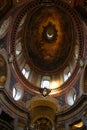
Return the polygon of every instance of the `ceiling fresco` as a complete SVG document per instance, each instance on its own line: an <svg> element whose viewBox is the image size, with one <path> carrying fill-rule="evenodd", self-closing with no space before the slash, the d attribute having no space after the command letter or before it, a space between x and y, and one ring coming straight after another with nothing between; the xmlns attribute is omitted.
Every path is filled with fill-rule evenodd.
<svg viewBox="0 0 87 130"><path fill-rule="evenodd" d="M51 91L52 95L57 93L56 89L60 87L65 88L63 87L67 87L67 85L62 86L63 84L66 80L64 80L64 73L69 73L69 77L67 79L71 76L73 81L73 75L71 75L77 64L77 61L79 57L79 51L81 47L82 43L82 33L80 33L81 29L79 17L77 17L72 8L61 1L55 1L53 2L49 0L47 3L43 2L33 1L28 4L24 4L23 9L20 9L17 15L14 20L14 27L12 24L12 29L10 35L10 40L12 44L10 44L11 52L10 52L13 58L13 63L14 69L18 77L20 77L21 83L22 81L26 88L31 89L34 93L38 93L40 87L43 79L43 77L45 77L44 81L45 80L49 80L50 84L50 89L55 91ZM76 74L79 68L75 71ZM80 54L81 56L82 54L82 49ZM75 57L77 58L75 62ZM48 79L46 78L48 77L50 78Z"/></svg>
<svg viewBox="0 0 87 130"><path fill-rule="evenodd" d="M67 58L70 53L71 50L74 45L74 37L73 32L75 33L74 27L73 30L71 30L72 26L71 19L67 13L61 9L57 7L55 8L50 6L48 7L43 7L35 11L32 14L29 20L27 18L28 23L25 29L25 38L24 36L25 42L25 51L28 52L28 57L32 63L33 64L38 68L44 71L50 71L58 68L63 65Z"/></svg>

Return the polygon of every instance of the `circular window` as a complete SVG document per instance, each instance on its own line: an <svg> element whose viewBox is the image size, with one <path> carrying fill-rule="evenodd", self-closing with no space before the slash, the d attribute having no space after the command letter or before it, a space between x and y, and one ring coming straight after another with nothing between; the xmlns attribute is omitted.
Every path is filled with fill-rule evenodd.
<svg viewBox="0 0 87 130"><path fill-rule="evenodd" d="M12 92L14 100L18 101L19 100L21 99L23 92L22 88L18 85L15 85L13 88L13 94Z"/></svg>

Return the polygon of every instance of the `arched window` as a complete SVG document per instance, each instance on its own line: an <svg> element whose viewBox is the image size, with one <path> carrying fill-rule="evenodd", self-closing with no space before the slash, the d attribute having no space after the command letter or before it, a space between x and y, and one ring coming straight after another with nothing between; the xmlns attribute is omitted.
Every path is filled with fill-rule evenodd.
<svg viewBox="0 0 87 130"><path fill-rule="evenodd" d="M13 88L13 97L15 101L17 101L21 99L23 91L21 87L17 85L16 84Z"/></svg>
<svg viewBox="0 0 87 130"><path fill-rule="evenodd" d="M16 45L16 54L17 56L21 53L22 49L21 41L20 43L19 41Z"/></svg>
<svg viewBox="0 0 87 130"><path fill-rule="evenodd" d="M73 89L71 89L68 93L67 97L67 101L68 105L72 106L75 102L76 98L76 91Z"/></svg>
<svg viewBox="0 0 87 130"><path fill-rule="evenodd" d="M41 87L41 88L45 88L50 89L50 77L49 76L45 76L42 78Z"/></svg>
<svg viewBox="0 0 87 130"><path fill-rule="evenodd" d="M28 65L29 64L25 64L25 65L22 70L22 74L24 75L27 80L28 78L30 73L30 69Z"/></svg>

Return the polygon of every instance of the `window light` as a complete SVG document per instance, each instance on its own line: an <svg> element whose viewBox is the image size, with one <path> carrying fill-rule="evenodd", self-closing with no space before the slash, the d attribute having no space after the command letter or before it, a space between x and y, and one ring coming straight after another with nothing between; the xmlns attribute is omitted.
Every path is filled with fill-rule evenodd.
<svg viewBox="0 0 87 130"><path fill-rule="evenodd" d="M74 103L76 99L76 94L75 90L71 89L73 90L70 90L67 96L67 101L70 106L72 106Z"/></svg>
<svg viewBox="0 0 87 130"><path fill-rule="evenodd" d="M25 71L27 70L24 68L23 68L22 72L26 79L28 79L29 75L29 71Z"/></svg>
<svg viewBox="0 0 87 130"><path fill-rule="evenodd" d="M71 73L69 70L68 72L64 74L64 81L65 81L70 77Z"/></svg>
<svg viewBox="0 0 87 130"><path fill-rule="evenodd" d="M22 70L22 74L26 77L24 78L28 79L30 73L30 69L28 65L26 63L23 69Z"/></svg>
<svg viewBox="0 0 87 130"><path fill-rule="evenodd" d="M14 87L13 90L13 97L15 101L18 101L21 97L22 96L22 92L20 88L18 87Z"/></svg>
<svg viewBox="0 0 87 130"><path fill-rule="evenodd" d="M17 42L16 49L16 55L19 55L21 53L22 49L21 42L19 42L18 44Z"/></svg>
<svg viewBox="0 0 87 130"><path fill-rule="evenodd" d="M45 88L49 89L50 87L50 81L48 80L43 80L41 84L41 88Z"/></svg>

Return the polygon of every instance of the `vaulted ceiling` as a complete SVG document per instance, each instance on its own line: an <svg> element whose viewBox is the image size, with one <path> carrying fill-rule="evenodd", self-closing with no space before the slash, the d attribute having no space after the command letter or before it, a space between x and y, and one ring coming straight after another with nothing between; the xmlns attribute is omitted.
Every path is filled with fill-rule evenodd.
<svg viewBox="0 0 87 130"><path fill-rule="evenodd" d="M0 15L1 19L0 24L0 68L1 69L0 74L0 83L1 87L0 89L5 96L2 96L2 99L12 111L18 114L18 110L20 112L19 115L21 117L26 118L26 113L28 114L31 121L30 127L35 127L32 125L37 125L38 127L42 127L41 130L44 129L44 124L48 130L54 126L54 122L62 122L61 115L64 115L64 121L69 119L73 110L80 106L83 100L83 97L79 98L86 89L86 81L84 81L84 88L83 85L83 79L87 77L85 71L85 77L84 75L84 71L87 70L87 66L86 68L87 63L86 58L87 54L86 35L87 30L86 15L86 11L84 5L87 1L85 0L26 0L28 1L22 0L4 0L0 2ZM82 14L84 9L85 11L84 17ZM11 105L8 105L9 103L10 101ZM79 10L80 6L82 8ZM80 109L77 111L81 111ZM75 115L75 113L72 114Z"/></svg>

